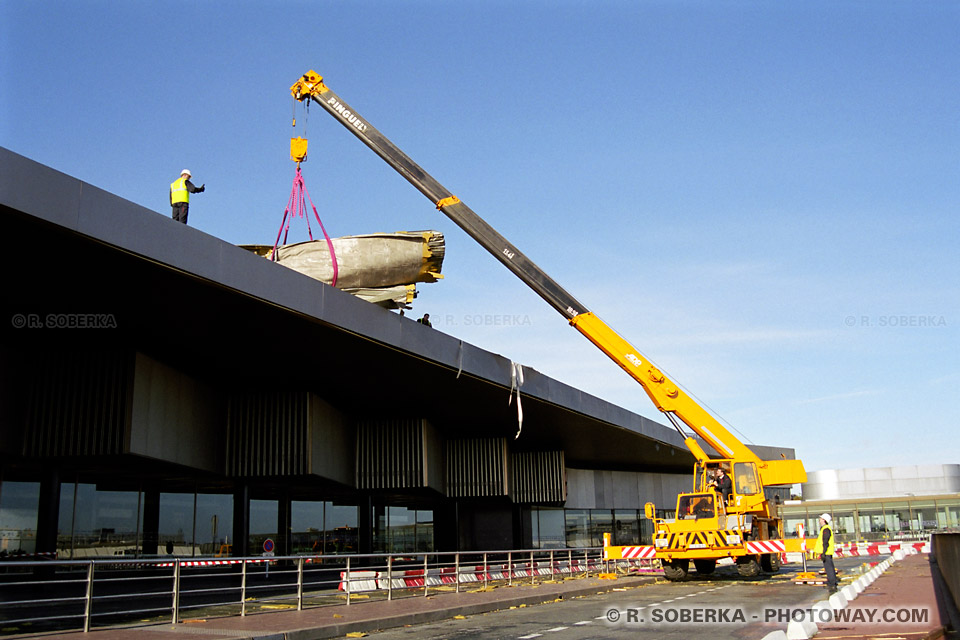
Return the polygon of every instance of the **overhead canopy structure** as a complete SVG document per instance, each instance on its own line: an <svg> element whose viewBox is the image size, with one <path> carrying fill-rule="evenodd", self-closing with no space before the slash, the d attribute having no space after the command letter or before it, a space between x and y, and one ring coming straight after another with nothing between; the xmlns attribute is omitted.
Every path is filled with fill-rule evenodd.
<svg viewBox="0 0 960 640"><path fill-rule="evenodd" d="M391 233L379 233L332 238L333 253L326 241L314 240L278 246L274 254L275 261L294 270L379 305L391 308L404 307L412 301L416 294L415 283L432 283L442 279L441 270L445 252L444 235L438 231L402 231ZM274 247L267 245L243 245L243 247L265 257L269 256ZM333 255L337 263L336 282L333 265Z"/></svg>

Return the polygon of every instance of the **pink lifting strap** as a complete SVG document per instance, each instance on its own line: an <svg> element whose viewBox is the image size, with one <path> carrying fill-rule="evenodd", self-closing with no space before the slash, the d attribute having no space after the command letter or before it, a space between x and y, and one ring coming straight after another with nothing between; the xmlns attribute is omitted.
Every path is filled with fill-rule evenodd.
<svg viewBox="0 0 960 640"><path fill-rule="evenodd" d="M281 236L286 245L290 222L293 218L302 217L306 220L310 240L313 240L312 232L306 206L308 200L328 246L332 264L333 274L331 286L336 286L338 275L338 266L334 246L325 229L307 189L298 163L289 200L283 216L276 240L270 255L270 259L274 260Z"/></svg>

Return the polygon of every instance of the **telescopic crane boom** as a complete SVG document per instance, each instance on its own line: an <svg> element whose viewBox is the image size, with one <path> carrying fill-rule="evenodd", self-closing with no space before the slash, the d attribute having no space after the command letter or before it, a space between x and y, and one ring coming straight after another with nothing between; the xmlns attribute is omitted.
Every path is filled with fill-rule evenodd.
<svg viewBox="0 0 960 640"><path fill-rule="evenodd" d="M311 70L291 86L291 93L297 101L312 99L406 179L441 211L502 263L563 316L582 334L639 383L657 408L664 413L684 439L686 445L698 460L698 469L705 469L710 458L693 435L684 431L682 424L706 442L728 462L754 463L761 485L778 485L804 482L807 476L799 460L762 460L637 350L551 278L525 255L411 159L326 85L319 74ZM702 472L696 486L706 491L706 476Z"/></svg>

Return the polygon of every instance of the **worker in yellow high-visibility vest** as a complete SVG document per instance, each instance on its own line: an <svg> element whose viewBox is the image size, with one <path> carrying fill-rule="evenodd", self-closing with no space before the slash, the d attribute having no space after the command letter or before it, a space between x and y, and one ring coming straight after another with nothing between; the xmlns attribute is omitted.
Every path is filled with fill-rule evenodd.
<svg viewBox="0 0 960 640"><path fill-rule="evenodd" d="M835 567L833 562L833 558L835 551L835 538L831 524L831 515L827 513L822 513L819 518L819 523L820 527L814 549L814 554L819 556L822 561L826 575L826 580L829 593L833 593L837 591L838 582Z"/></svg>
<svg viewBox="0 0 960 640"><path fill-rule="evenodd" d="M200 193L205 191L205 184L199 187L195 187L190 180L192 174L187 168L181 172L181 176L170 185L170 203L172 207L172 216L174 220L186 224L188 214L190 193Z"/></svg>

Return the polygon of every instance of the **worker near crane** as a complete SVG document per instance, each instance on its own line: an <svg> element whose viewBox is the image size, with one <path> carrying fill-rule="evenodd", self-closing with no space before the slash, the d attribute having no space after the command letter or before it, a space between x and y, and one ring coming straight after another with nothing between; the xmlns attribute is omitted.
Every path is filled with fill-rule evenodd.
<svg viewBox="0 0 960 640"><path fill-rule="evenodd" d="M189 198L191 193L200 193L205 191L205 183L199 187L195 187L190 180L192 174L188 169L184 169L178 179L171 183L170 188L170 203L172 207L172 216L174 220L187 225L188 210L189 206Z"/></svg>
<svg viewBox="0 0 960 640"><path fill-rule="evenodd" d="M835 551L835 538L831 524L831 515L825 512L819 516L819 524L820 528L817 535L817 539L814 548L814 554L818 554L823 563L827 585L830 594L837 592L838 581L835 568L833 558Z"/></svg>

